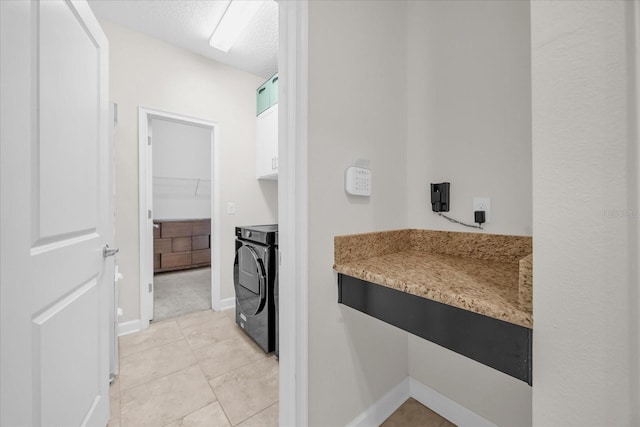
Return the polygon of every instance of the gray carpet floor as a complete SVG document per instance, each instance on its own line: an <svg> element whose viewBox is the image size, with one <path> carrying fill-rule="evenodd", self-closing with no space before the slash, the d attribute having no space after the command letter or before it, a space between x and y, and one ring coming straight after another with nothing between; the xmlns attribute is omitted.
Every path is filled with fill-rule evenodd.
<svg viewBox="0 0 640 427"><path fill-rule="evenodd" d="M201 268L197 269L173 272L154 274L154 321L159 321L211 308L211 268Z"/></svg>

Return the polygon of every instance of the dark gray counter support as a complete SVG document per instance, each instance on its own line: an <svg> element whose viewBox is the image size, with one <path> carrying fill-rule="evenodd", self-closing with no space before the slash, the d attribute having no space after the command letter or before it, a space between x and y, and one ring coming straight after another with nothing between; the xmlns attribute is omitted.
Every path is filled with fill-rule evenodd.
<svg viewBox="0 0 640 427"><path fill-rule="evenodd" d="M338 273L338 302L395 326L528 383L532 385L532 330L524 327L420 297Z"/></svg>

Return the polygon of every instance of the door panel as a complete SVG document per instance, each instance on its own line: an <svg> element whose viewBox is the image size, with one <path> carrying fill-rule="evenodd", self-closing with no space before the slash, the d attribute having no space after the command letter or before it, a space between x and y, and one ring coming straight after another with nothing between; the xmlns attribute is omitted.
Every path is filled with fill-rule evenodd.
<svg viewBox="0 0 640 427"><path fill-rule="evenodd" d="M41 425L66 426L79 426L87 416L92 414L97 391L100 387L99 377L94 374L100 370L99 337L94 327L99 321L99 299L98 278L95 277L77 289L70 295L54 304L33 320L34 338L33 357L35 366L42 374L36 378L34 393L41 398ZM69 406L69 400L75 404Z"/></svg>
<svg viewBox="0 0 640 427"><path fill-rule="evenodd" d="M39 238L59 240L95 232L98 219L97 197L98 193L98 133L105 130L99 128L98 123L101 98L99 92L100 70L99 66L100 48L74 9L58 2L40 2L39 14L40 28L36 50L38 62L37 82L39 113L35 121L37 132L34 139L33 159L36 172L39 163L39 179L34 181L33 194L38 194L39 208L34 211L39 229ZM60 108L65 105L72 105L78 108ZM59 173L61 167L65 168L65 173Z"/></svg>
<svg viewBox="0 0 640 427"><path fill-rule="evenodd" d="M103 259L102 249L107 244L113 246L113 225L109 170L108 45L104 35L85 1L0 1L0 81L2 96L0 100L0 271L0 373L0 426L106 426L109 415L108 387L109 375L109 297L114 281L114 258Z"/></svg>

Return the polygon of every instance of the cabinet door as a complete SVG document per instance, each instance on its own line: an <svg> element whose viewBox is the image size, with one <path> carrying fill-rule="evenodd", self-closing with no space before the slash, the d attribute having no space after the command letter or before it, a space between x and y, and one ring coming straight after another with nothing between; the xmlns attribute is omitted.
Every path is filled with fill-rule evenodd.
<svg viewBox="0 0 640 427"><path fill-rule="evenodd" d="M257 115L259 115L263 112L270 107L270 81L266 81L262 86L258 88L256 92L257 98Z"/></svg>
<svg viewBox="0 0 640 427"><path fill-rule="evenodd" d="M270 85L269 89L270 93L270 101L269 106L273 106L277 104L278 102L278 74L275 74L270 80Z"/></svg>
<svg viewBox="0 0 640 427"><path fill-rule="evenodd" d="M257 133L256 137L257 147L257 179L277 179L278 167L278 105L274 105L257 117Z"/></svg>

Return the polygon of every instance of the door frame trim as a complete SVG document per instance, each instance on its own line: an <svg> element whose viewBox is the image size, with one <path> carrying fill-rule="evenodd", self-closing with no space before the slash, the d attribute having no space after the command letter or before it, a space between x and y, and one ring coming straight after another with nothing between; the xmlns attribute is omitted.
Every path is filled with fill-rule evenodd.
<svg viewBox="0 0 640 427"><path fill-rule="evenodd" d="M140 331L149 327L149 322L153 315L150 311L152 306L148 290L148 283L152 283L153 277L153 229L147 226L147 211L152 208L152 196L153 192L151 171L149 166L152 159L147 148L147 142L149 135L149 120L154 118L211 129L212 141L212 160L211 177L212 183L211 206L211 247L212 251L211 268L211 303L214 310L222 309L221 292L220 244L220 221L215 219L220 219L220 184L219 179L220 173L220 135L219 124L213 121L142 106L138 107L139 181L139 256L140 300Z"/></svg>
<svg viewBox="0 0 640 427"><path fill-rule="evenodd" d="M279 320L280 333L279 350L280 363L279 400L279 424L285 426L308 426L308 268L308 181L307 144L308 86L308 0L293 1L279 1L279 149L278 156L280 160L278 194L279 249L280 253L279 266L280 305Z"/></svg>

